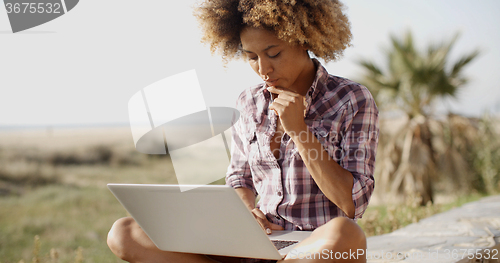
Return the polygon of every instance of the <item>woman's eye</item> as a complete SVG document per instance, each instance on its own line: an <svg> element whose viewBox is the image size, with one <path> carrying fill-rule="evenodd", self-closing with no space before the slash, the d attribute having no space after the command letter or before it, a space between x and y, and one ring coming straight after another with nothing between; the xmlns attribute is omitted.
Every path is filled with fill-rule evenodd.
<svg viewBox="0 0 500 263"><path fill-rule="evenodd" d="M270 54L269 58L274 58L279 57L277 56L281 53L279 51L276 55L272 55L272 57Z"/></svg>
<svg viewBox="0 0 500 263"><path fill-rule="evenodd" d="M246 57L249 61L250 60L254 61L258 59L258 56L257 56L253 54L254 55L247 54Z"/></svg>

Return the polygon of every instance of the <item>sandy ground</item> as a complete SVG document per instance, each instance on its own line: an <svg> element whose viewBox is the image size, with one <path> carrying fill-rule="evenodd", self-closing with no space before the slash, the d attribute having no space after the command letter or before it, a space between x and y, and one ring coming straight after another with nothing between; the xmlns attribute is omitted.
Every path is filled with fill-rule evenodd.
<svg viewBox="0 0 500 263"><path fill-rule="evenodd" d="M84 147L104 144L108 145L123 144L134 148L131 132L129 127L98 127L94 128L58 128L36 129L2 130L0 130L0 147L11 148L11 147L20 148L35 148L51 150L66 150L74 148Z"/></svg>

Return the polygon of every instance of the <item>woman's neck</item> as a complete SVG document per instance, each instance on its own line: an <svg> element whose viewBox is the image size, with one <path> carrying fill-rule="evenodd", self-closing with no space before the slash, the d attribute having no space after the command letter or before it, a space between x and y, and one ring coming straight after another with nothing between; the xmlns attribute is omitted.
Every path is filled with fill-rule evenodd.
<svg viewBox="0 0 500 263"><path fill-rule="evenodd" d="M308 93L307 92L313 83L316 76L317 68L315 64L312 59L309 59L300 75L298 76L296 84L297 84L294 88L293 86L293 91L294 91L303 96L304 96Z"/></svg>

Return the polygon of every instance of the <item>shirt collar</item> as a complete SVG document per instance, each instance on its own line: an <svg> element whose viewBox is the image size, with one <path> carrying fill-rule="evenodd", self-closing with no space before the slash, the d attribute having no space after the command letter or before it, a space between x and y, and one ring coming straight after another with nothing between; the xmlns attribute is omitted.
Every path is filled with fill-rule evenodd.
<svg viewBox="0 0 500 263"><path fill-rule="evenodd" d="M314 99L317 95L323 93L327 82L328 77L328 73L326 70L317 59L313 59L313 63L314 63L317 69L315 78L311 86L306 94L306 100L310 99Z"/></svg>
<svg viewBox="0 0 500 263"><path fill-rule="evenodd" d="M328 78L328 73L326 70L317 59L313 59L313 61L317 69L315 78L311 86L307 92L306 95L306 108L305 116L306 118L309 114L310 109L313 101L319 94L320 98L325 92Z"/></svg>

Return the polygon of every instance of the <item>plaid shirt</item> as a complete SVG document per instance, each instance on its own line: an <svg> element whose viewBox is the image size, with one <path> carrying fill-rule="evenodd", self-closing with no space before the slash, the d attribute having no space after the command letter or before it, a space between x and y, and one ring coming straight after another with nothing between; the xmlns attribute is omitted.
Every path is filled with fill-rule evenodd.
<svg viewBox="0 0 500 263"><path fill-rule="evenodd" d="M243 91L237 102L237 107L240 112L240 119L232 128L231 162L226 177L226 184L234 188L245 187L261 196L257 206L271 222L281 225L287 230L312 230L326 223L331 219L347 215L323 194L308 171L294 143L286 133L283 137L280 148L282 156L278 161L270 150L270 142L276 130L278 118L274 111L269 109L271 97L264 83ZM318 61L314 59L317 69L316 77L306 96L307 105L305 116L305 123L332 158L344 168L352 173L354 181L351 195L355 205L355 219L362 217L374 188L373 176L378 136L378 110L371 94L364 86L346 79L330 75Z"/></svg>

